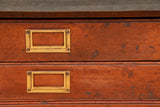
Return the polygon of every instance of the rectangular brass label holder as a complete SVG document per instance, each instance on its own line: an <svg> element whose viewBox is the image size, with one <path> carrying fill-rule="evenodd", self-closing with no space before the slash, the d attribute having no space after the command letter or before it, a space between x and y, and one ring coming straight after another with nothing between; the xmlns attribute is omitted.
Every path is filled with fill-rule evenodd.
<svg viewBox="0 0 160 107"><path fill-rule="evenodd" d="M31 29L27 29L25 34L26 36L26 52L29 53L70 53L70 29L50 29L46 30L36 29L38 30L34 29L35 30ZM42 33L40 32L44 33L51 32L60 32L64 33L64 42L63 44L65 45L61 46L34 46L33 43L33 37L32 39L33 33Z"/></svg>
<svg viewBox="0 0 160 107"><path fill-rule="evenodd" d="M70 93L70 71L27 71L27 93ZM34 83L34 75L35 75L38 74L39 75L48 74L54 75L55 74L60 74L64 75L64 86L62 87L46 87L48 86L44 87L38 87L36 86L35 88Z"/></svg>

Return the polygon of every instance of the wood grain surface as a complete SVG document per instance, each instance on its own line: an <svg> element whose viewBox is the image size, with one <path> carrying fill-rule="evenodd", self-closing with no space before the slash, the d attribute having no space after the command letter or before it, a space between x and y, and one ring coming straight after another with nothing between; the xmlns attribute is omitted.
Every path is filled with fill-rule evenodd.
<svg viewBox="0 0 160 107"><path fill-rule="evenodd" d="M0 107L77 107L160 107L160 63L157 61L160 61L160 38L159 34L160 30L160 19L159 11L153 12L149 11L141 12L136 12L131 12L0 12L0 51ZM25 38L25 29L71 29L71 53L26 53ZM70 71L70 93L27 93L27 71L66 71ZM33 35L33 44L42 46L45 45L63 45L63 38L62 34L38 34ZM36 75L34 82L35 86L62 86L64 77L57 75Z"/></svg>
<svg viewBox="0 0 160 107"><path fill-rule="evenodd" d="M15 62L38 61L160 61L160 44L159 40L160 38L159 34L160 30L160 24L159 20L147 21L143 20L139 21L135 20L115 20L96 20L92 21L88 20L83 21L83 20L78 21L67 20L69 21L63 20L59 21L53 20L52 21L44 20L41 21L35 20L28 21L24 20L17 20L21 22L16 22L10 20L5 22L2 21L0 24L0 32L2 32L0 36L0 51L1 49L0 58L0 62ZM25 29L71 29L71 53L26 53L25 34ZM48 39L42 40L50 43L56 40ZM37 38L37 42L41 40L41 38ZM63 40L57 39L59 42Z"/></svg>
<svg viewBox="0 0 160 107"><path fill-rule="evenodd" d="M40 74L38 75L33 75L34 77L33 76L34 80L34 86L39 87L48 87L46 86L53 87L63 87L64 85L64 75L58 75L54 74L54 75L45 74L41 75Z"/></svg>
<svg viewBox="0 0 160 107"><path fill-rule="evenodd" d="M56 32L58 33L52 33L54 32L50 33L49 32L45 33L33 33L32 39L33 37L33 45L36 46L50 46L54 45L59 46L63 46L64 44L64 34L62 33Z"/></svg>
<svg viewBox="0 0 160 107"><path fill-rule="evenodd" d="M86 64L80 63L79 64L75 63L65 63L57 65L51 63L51 64L40 63L35 65L31 64L0 64L0 88L1 92L0 97L0 101L67 101L82 101L80 100L89 101L129 101L141 101L145 100L154 101L159 101L160 95L160 84L159 86L160 78L160 63L102 63L93 63L95 64L90 63ZM32 93L27 93L27 71L35 71L56 71L69 70L71 74L71 78L70 82L71 86L70 93L64 94L54 94L56 93L48 94L41 93L39 94Z"/></svg>
<svg viewBox="0 0 160 107"><path fill-rule="evenodd" d="M100 104L92 105L93 104L89 105L77 104L79 105L7 105L3 106L5 105L0 105L0 107L160 107L160 105L154 105L150 104L150 105L141 104L139 105L135 104L133 105L129 104L125 104L121 105L123 104L118 105L114 104L110 105L104 105Z"/></svg>

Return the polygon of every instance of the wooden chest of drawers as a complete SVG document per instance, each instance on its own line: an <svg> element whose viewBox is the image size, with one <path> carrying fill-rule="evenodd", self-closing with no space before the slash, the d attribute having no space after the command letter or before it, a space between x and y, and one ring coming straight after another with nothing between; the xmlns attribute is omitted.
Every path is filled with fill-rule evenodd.
<svg viewBox="0 0 160 107"><path fill-rule="evenodd" d="M160 36L160 12L62 12L43 12L0 12L0 51L0 107L64 107L62 106L69 107L160 107Z"/></svg>

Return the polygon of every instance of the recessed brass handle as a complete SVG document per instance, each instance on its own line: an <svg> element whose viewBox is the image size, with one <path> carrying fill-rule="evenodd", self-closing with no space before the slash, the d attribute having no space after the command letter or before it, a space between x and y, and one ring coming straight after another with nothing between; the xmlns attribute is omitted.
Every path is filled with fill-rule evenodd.
<svg viewBox="0 0 160 107"><path fill-rule="evenodd" d="M70 51L70 29L52 29L44 30L36 29L38 30L34 29L35 30L31 29L27 29L26 32L26 52L29 53L69 53ZM62 46L34 46L33 43L32 34L35 33L48 33L51 32L57 33L62 32L64 35L64 42Z"/></svg>
<svg viewBox="0 0 160 107"><path fill-rule="evenodd" d="M70 93L70 71L27 71L27 93ZM45 74L57 75L55 74L60 74L64 76L64 86L62 87L40 87L34 86L34 75L47 75Z"/></svg>

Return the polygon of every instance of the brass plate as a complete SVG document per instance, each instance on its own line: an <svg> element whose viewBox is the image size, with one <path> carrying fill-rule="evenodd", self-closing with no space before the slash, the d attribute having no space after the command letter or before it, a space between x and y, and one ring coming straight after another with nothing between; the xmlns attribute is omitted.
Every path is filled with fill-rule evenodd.
<svg viewBox="0 0 160 107"><path fill-rule="evenodd" d="M49 52L56 53L69 53L70 51L70 29L60 29L44 30L32 30L28 29L27 31L26 29L26 52L29 53L51 53ZM32 34L36 32L36 33L39 32L37 33L42 32L46 33L49 32L63 32L64 34L64 45L62 46L33 46L33 43Z"/></svg>
<svg viewBox="0 0 160 107"><path fill-rule="evenodd" d="M70 93L70 71L27 71L27 93ZM51 75L56 74L60 74L64 75L64 86L62 87L35 87L34 84L34 75L35 75L38 74L42 74L40 75L47 74L53 74Z"/></svg>

